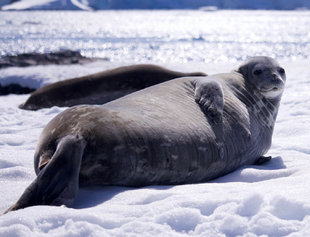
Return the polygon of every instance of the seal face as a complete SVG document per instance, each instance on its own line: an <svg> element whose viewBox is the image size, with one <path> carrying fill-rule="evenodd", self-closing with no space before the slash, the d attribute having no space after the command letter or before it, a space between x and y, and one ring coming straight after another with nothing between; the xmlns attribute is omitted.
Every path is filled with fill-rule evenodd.
<svg viewBox="0 0 310 237"><path fill-rule="evenodd" d="M285 71L277 62L273 62L270 66L269 64L270 62L263 57L255 57L245 62L240 66L239 70L244 76L248 77L253 85L257 87L257 88L265 97L270 98L276 98L281 95L284 89L285 75Z"/></svg>
<svg viewBox="0 0 310 237"><path fill-rule="evenodd" d="M259 164L270 159L263 156L270 148L273 129L285 81L285 75L276 61L268 57L254 57L246 61L238 68L230 73L218 74L205 77L186 77L173 80L153 86L100 106L81 105L67 109L50 121L41 134L35 154L34 163L37 177L20 198L8 211L15 210L34 205L70 205L78 190L78 185L97 184L109 185L140 186L158 184L168 185L204 182L229 173L244 165ZM277 93L270 93L269 90L277 90ZM262 69L261 73L255 72Z"/></svg>
<svg viewBox="0 0 310 237"><path fill-rule="evenodd" d="M171 70L154 65L149 65L134 65L121 67L82 77L70 79L54 83L41 88L32 93L25 103L21 104L18 108L29 110L35 110L57 106L63 107L66 106L72 106L82 104L103 104L131 93L175 78L187 76L206 76L206 74L199 72L185 73Z"/></svg>

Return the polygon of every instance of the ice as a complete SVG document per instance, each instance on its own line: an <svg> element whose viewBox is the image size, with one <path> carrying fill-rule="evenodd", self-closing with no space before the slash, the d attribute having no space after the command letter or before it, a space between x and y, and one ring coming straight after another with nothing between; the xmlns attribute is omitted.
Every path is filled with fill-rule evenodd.
<svg viewBox="0 0 310 237"><path fill-rule="evenodd" d="M117 22L124 24L129 16L138 15L132 20L132 24L145 17L145 12L124 12L117 13L107 12L107 18L101 13L60 13L57 21L55 12L20 13L14 12L0 13L1 47L5 55L9 52L4 43L13 41L11 47L18 53L29 50L41 40L49 51L54 47L48 39L36 40L29 31L25 31L25 43L22 48L14 41L14 37L18 37L15 30L24 31L29 25L22 22L42 22L36 25L31 23L33 32L39 32L38 27L46 34L49 23L43 19L52 19L57 26L74 16L75 20L84 15L87 19L112 19L110 23L106 22L107 32L112 33L110 45L113 60L82 65L60 66L51 65L22 68L9 68L0 70L1 81L8 83L14 78L15 82L39 87L63 79L87 74L118 66L134 63L153 62L173 69L187 71L203 71L210 74L230 71L245 57L262 53L273 54L287 71L287 84L282 100L275 128L272 147L267 154L273 157L270 161L260 166L247 166L225 176L207 183L172 186L154 186L138 188L90 186L81 189L72 208L45 206L35 206L0 216L0 236L160 236L245 236L249 237L262 236L310 236L310 230L310 161L310 136L309 49L309 36L308 28L310 21L309 12L267 12L261 11L249 12L245 11L214 13L187 11L157 12L149 12L149 23L144 22L139 30L133 25L128 26L128 32L124 25L113 28L108 25ZM21 194L35 177L33 166L33 155L41 131L52 118L65 109L56 107L34 111L19 110L17 106L26 100L27 95L8 95L0 98L0 212L2 213L19 198ZM63 24L67 31L63 36L62 42L71 42L77 36L76 29L69 20L69 25ZM129 45L128 34L138 38L135 45L137 51L122 51L117 48ZM204 33L196 17L201 17L203 22L215 18L218 22L217 28L214 24L205 25L210 32ZM158 22L159 16L185 26L182 30L178 26L171 34L172 26L168 25L168 30L163 26L168 21ZM240 51L240 29L249 36L245 49ZM150 36L153 25L158 25L157 32L158 42ZM221 47L217 47L210 39L216 40L222 36ZM181 61L183 55L191 55L192 61ZM54 27L49 36L62 34ZM187 48L180 57L180 50L185 44ZM259 18L260 24L264 22L265 29L254 21ZM254 26L259 26L259 30L251 32ZM199 34L210 41L200 40ZM173 38L182 38L187 40L173 40L167 44ZM219 61L217 55L226 56ZM98 54L95 45L93 49L94 54ZM178 15L179 23L173 21ZM190 29L190 21L195 24ZM241 24L241 29L233 28ZM268 35L273 35L272 39L268 40ZM145 45L154 45L154 49ZM80 49L86 45L79 44ZM225 36L229 39L225 44ZM86 29L82 24L82 31ZM91 48L86 47L86 52Z"/></svg>

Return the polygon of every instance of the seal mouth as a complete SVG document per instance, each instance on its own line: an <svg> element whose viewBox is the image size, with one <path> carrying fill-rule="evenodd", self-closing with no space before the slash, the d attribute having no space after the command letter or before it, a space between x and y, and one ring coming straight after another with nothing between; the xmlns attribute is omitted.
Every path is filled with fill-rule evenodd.
<svg viewBox="0 0 310 237"><path fill-rule="evenodd" d="M273 88L266 89L262 89L260 90L262 93L275 92L279 90L281 90L277 87L271 87Z"/></svg>
<svg viewBox="0 0 310 237"><path fill-rule="evenodd" d="M281 95L283 91L283 87L275 87L277 86L269 88L268 89L264 88L260 89L261 94L267 98L275 98L281 96Z"/></svg>

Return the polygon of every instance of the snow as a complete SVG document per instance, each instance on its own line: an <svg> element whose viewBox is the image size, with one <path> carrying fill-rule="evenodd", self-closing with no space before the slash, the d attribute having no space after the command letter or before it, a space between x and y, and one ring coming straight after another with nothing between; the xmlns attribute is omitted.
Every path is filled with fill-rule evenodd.
<svg viewBox="0 0 310 237"><path fill-rule="evenodd" d="M93 10L114 9L196 9L200 8L205 10L228 9L274 9L283 10L306 9L310 9L310 3L306 0L280 0L282 1L274 0L253 0L249 1L245 0L177 0L170 1L156 0L133 0L129 1L119 0L56 0L20 0L9 4L9 1L5 0L0 3L0 8L2 5L2 10L24 10L28 9L33 10L76 10L88 10L95 9Z"/></svg>
<svg viewBox="0 0 310 237"><path fill-rule="evenodd" d="M155 186L136 188L94 186L81 188L73 207L34 206L0 216L0 236L131 236L268 236L310 236L310 178L310 150L309 146L310 136L310 90L309 50L300 57L299 51L291 51L290 46L285 39L287 33L281 29L288 22L284 19L300 14L295 12L280 16L275 12L261 12L260 17L264 19L277 18L279 38L284 37L277 44L286 48L292 57L284 57L274 49L275 56L285 69L287 74L287 84L282 100L275 128L272 147L267 154L273 157L271 161L261 166L249 166L243 167L232 173L207 183L172 186ZM26 100L27 95L8 95L0 98L0 185L1 189L0 202L0 214L17 200L27 186L35 177L32 158L39 134L47 123L65 108L54 107L37 111L26 111L18 109L18 105ZM128 56L124 53L124 61L118 60L80 65L62 66L40 66L24 68L9 68L1 70L1 80L35 85L39 87L52 82L75 76L83 75L130 63ZM193 61L182 63L179 59L179 51L172 50L183 42L176 42L167 46L173 54L170 61L157 61L155 56L152 61L173 69L188 71L203 71L210 74L229 71L241 62L243 56L237 47L233 49L240 59L229 56L227 60L212 61L213 54L204 53L207 63L192 55ZM294 37L298 48L309 47L302 41L298 41L298 37L310 36L303 26L310 23L309 13L302 13L300 21L304 23L298 26ZM223 55L228 55L230 49L225 46L219 49ZM226 16L230 14L232 21L238 19L237 14L227 12ZM253 16L254 12L241 12L245 16ZM195 19L195 13L189 12L187 17ZM146 59L140 55L136 62L142 62ZM253 22L251 21L241 29L248 29ZM265 48L275 46L270 42L266 42ZM253 38L262 33L258 31L253 33ZM219 20L218 27L226 23ZM266 30L274 31L276 29L267 27ZM13 32L5 34L8 38ZM17 29L25 27L20 24ZM128 16L124 13L120 18ZM177 14L187 14L185 11ZM237 36L234 42L239 41ZM231 37L232 32L226 36ZM212 33L209 37L215 37Z"/></svg>

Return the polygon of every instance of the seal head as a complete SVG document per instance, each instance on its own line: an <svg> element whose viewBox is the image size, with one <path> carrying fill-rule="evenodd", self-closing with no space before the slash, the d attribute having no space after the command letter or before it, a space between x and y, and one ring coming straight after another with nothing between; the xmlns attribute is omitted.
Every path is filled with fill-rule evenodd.
<svg viewBox="0 0 310 237"><path fill-rule="evenodd" d="M237 72L241 73L244 77L248 79L252 86L259 90L262 95L269 99L275 99L282 95L284 88L286 80L286 76L285 71L275 60L269 57L257 56L258 57L253 57L247 60L242 64L241 64L237 70Z"/></svg>

